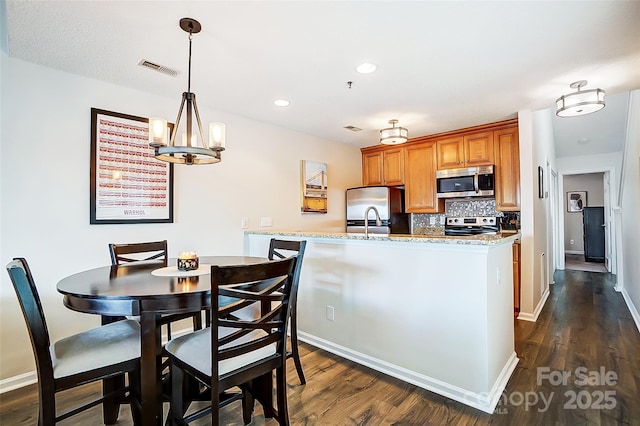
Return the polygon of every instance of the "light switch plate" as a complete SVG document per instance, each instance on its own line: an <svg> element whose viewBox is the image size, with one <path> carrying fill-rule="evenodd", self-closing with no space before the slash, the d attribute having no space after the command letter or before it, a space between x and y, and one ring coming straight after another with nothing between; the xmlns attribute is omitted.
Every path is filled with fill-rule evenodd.
<svg viewBox="0 0 640 426"><path fill-rule="evenodd" d="M249 226L249 218L247 217L242 217L241 222L241 229L247 229Z"/></svg>
<svg viewBox="0 0 640 426"><path fill-rule="evenodd" d="M261 227L271 227L272 225L272 218L270 217L261 217Z"/></svg>

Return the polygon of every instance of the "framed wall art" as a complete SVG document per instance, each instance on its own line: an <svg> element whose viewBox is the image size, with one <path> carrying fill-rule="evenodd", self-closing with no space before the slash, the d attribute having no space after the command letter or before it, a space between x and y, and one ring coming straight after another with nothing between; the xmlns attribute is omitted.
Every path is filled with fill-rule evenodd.
<svg viewBox="0 0 640 426"><path fill-rule="evenodd" d="M328 176L326 163L322 163L304 160L301 160L301 213L316 213L327 214L327 208Z"/></svg>
<svg viewBox="0 0 640 426"><path fill-rule="evenodd" d="M567 193L567 212L581 212L587 204L587 191L572 191Z"/></svg>
<svg viewBox="0 0 640 426"><path fill-rule="evenodd" d="M154 149L148 145L148 119L140 117L92 108L91 113L91 152L90 175L90 224L158 223L173 223L173 165L154 158ZM173 128L173 124L168 124L169 129Z"/></svg>

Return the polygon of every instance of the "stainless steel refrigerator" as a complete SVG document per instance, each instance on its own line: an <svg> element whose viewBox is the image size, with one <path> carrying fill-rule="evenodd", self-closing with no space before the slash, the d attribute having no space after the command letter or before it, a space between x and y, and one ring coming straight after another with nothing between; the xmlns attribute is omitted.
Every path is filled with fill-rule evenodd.
<svg viewBox="0 0 640 426"><path fill-rule="evenodd" d="M405 234L410 232L409 223L409 214L404 213L404 190L399 188L380 186L370 186L346 189L346 233L364 233L365 212L368 212L368 232L372 234ZM380 226L376 226L376 212L379 216Z"/></svg>

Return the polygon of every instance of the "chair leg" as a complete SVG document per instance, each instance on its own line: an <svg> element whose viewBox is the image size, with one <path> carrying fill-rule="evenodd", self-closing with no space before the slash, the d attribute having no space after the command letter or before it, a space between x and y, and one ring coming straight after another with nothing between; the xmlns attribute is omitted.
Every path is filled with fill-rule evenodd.
<svg viewBox="0 0 640 426"><path fill-rule="evenodd" d="M273 381L272 372L268 372L268 373L253 379L251 385L251 390L253 393L253 397L262 405L265 418L271 418L275 417L275 414L273 406Z"/></svg>
<svg viewBox="0 0 640 426"><path fill-rule="evenodd" d="M54 425L56 422L56 417L55 394L52 389L50 393L44 390L39 385L39 403L38 426L45 426Z"/></svg>
<svg viewBox="0 0 640 426"><path fill-rule="evenodd" d="M278 421L280 425L289 426L288 408L287 399L286 367L287 366L280 367L276 371L276 390L278 410Z"/></svg>
<svg viewBox="0 0 640 426"><path fill-rule="evenodd" d="M142 424L141 409L140 379L140 369L131 372L130 371L128 375L129 379L129 400L132 417L134 425L138 426Z"/></svg>
<svg viewBox="0 0 640 426"><path fill-rule="evenodd" d="M250 382L241 386L242 392L242 408L244 425L251 424L255 401L253 394L252 383Z"/></svg>
<svg viewBox="0 0 640 426"><path fill-rule="evenodd" d="M297 314L295 310L294 310L291 316L291 330L290 328L291 336L290 334L291 342L291 355L294 361L298 376L300 381L302 385L306 385L306 381L302 367L298 348L297 329Z"/></svg>
<svg viewBox="0 0 640 426"><path fill-rule="evenodd" d="M115 394L103 400L103 422L107 425L116 423L119 415L120 405L122 398L122 394ZM124 390L125 386L124 375L120 375L102 380L103 387L103 396L119 390Z"/></svg>
<svg viewBox="0 0 640 426"><path fill-rule="evenodd" d="M175 426L184 424L183 416L186 411L184 404L183 385L184 387L184 372L179 368L173 365L171 365L170 373L172 386L171 387L171 395L169 416L172 421L167 423Z"/></svg>

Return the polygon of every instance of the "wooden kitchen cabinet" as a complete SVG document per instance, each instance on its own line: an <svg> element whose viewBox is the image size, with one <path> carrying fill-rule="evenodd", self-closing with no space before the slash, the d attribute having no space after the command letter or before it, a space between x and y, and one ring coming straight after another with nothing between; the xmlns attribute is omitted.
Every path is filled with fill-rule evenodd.
<svg viewBox="0 0 640 426"><path fill-rule="evenodd" d="M513 266L514 306L514 316L518 315L520 311L521 274L520 264L521 246L519 240L513 244L512 249Z"/></svg>
<svg viewBox="0 0 640 426"><path fill-rule="evenodd" d="M376 147L377 149L363 153L363 186L397 186L404 185L404 148L392 147L393 148Z"/></svg>
<svg viewBox="0 0 640 426"><path fill-rule="evenodd" d="M437 141L437 166L438 170L464 167L470 167L484 165L492 165L494 162L494 151L493 140L494 136L492 131L485 131L483 132L455 136L443 139Z"/></svg>
<svg viewBox="0 0 640 426"><path fill-rule="evenodd" d="M495 183L495 190L496 210L501 211L520 211L520 176L519 153L518 126L494 131L495 163L494 175Z"/></svg>
<svg viewBox="0 0 640 426"><path fill-rule="evenodd" d="M408 213L431 213L444 212L444 200L437 198L436 187L435 174L437 166L436 149L436 143L432 141L409 146L405 150L405 211Z"/></svg>

